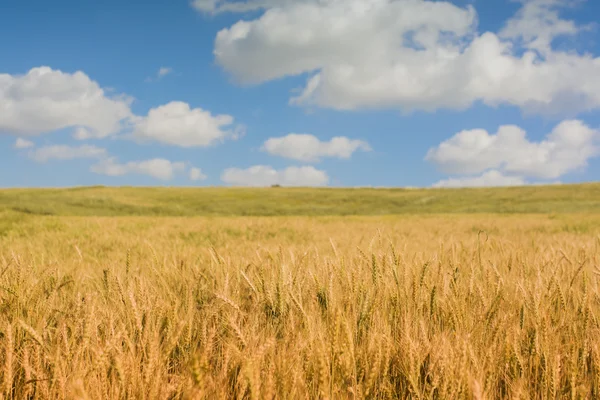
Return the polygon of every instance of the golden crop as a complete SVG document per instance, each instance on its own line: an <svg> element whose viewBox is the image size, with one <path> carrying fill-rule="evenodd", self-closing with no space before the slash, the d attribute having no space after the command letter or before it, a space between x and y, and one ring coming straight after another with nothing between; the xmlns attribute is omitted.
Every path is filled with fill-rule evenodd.
<svg viewBox="0 0 600 400"><path fill-rule="evenodd" d="M327 398L332 399L393 398L433 399L556 398L600 398L600 268L600 216L478 215L370 217L190 217L34 217L15 223L0 236L0 390L6 399L228 398L273 399Z"/></svg>

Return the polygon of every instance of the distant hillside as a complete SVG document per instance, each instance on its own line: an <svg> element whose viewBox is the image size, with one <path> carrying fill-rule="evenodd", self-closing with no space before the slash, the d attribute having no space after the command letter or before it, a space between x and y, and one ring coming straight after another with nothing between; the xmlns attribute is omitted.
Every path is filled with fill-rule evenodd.
<svg viewBox="0 0 600 400"><path fill-rule="evenodd" d="M0 189L0 212L16 212L37 215L102 216L144 215L149 216L264 216L287 215L373 215L421 213L545 213L600 212L600 183L588 184L537 186L498 188L438 189L377 189L363 188L357 189L339 188L180 188L88 187L64 189Z"/></svg>

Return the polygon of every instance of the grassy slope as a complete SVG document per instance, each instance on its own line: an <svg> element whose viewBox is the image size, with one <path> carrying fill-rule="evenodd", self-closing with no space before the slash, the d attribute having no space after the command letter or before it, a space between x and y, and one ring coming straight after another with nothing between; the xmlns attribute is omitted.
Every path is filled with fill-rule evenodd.
<svg viewBox="0 0 600 400"><path fill-rule="evenodd" d="M600 183L589 184L470 189L331 189L275 188L248 189L234 188L118 188L90 187L66 189L16 189L0 190L0 214L5 218L15 212L38 215L99 216L120 216L135 215L158 216L221 216L320 215L375 215L417 213L562 213L580 212L593 213L600 211Z"/></svg>

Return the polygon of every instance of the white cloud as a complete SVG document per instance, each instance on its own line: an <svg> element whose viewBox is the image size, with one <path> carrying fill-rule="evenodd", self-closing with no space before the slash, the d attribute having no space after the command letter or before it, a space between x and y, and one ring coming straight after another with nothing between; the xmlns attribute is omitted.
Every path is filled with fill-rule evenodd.
<svg viewBox="0 0 600 400"><path fill-rule="evenodd" d="M132 161L125 163L119 163L114 157L105 159L94 165L92 165L90 170L94 173L111 176L121 176L129 174L147 175L160 180L171 180L176 174L185 171L185 163L181 162L174 162L164 159L158 158L142 161Z"/></svg>
<svg viewBox="0 0 600 400"><path fill-rule="evenodd" d="M105 158L107 153L105 149L89 145L76 146L60 145L53 145L51 146L41 147L34 150L29 153L30 158L37 162L43 163L52 160L63 160Z"/></svg>
<svg viewBox="0 0 600 400"><path fill-rule="evenodd" d="M510 19L499 33L500 37L517 41L526 48L538 51L541 55L546 55L552 53L552 43L555 38L562 36L574 36L583 29L588 29L589 26L579 27L574 21L562 19L559 14L560 7L568 7L574 5L573 0L520 0L523 3L522 7L514 18Z"/></svg>
<svg viewBox="0 0 600 400"><path fill-rule="evenodd" d="M501 126L496 134L489 134L486 130L478 129L461 131L435 148L429 150L425 159L436 164L440 170L450 174L477 174L489 169L497 169L509 174L546 179L555 179L567 173L584 168L592 157L600 155L600 132L589 127L579 120L566 120L557 125L544 140L537 142L528 141L525 130L513 125Z"/></svg>
<svg viewBox="0 0 600 400"><path fill-rule="evenodd" d="M259 10L281 5L282 4L289 4L293 1L298 3L305 0L259 0L237 1L215 0L192 0L191 5L199 11L213 14L217 14L225 12L245 12Z"/></svg>
<svg viewBox="0 0 600 400"><path fill-rule="evenodd" d="M310 74L302 93L290 100L295 105L314 105L336 109L395 108L405 110L466 109L478 100L490 106L509 104L520 107L527 112L551 113L569 113L600 108L600 58L552 49L552 40L559 35L575 35L580 29L573 22L558 18L557 8L566 2L553 0L535 0L525 2L522 10L498 33L476 31L477 15L472 7L461 8L449 2L417 0L347 0L259 1L235 2L196 0L196 7L208 12L234 11L267 8L259 18L240 21L217 34L214 52L217 62L240 82L256 84L288 76Z"/></svg>
<svg viewBox="0 0 600 400"><path fill-rule="evenodd" d="M326 173L311 166L293 167L289 167L283 170L274 170L271 166L257 165L246 169L232 168L226 169L221 176L221 180L228 184L239 186L269 186L277 184L284 186L324 186L328 184L329 179Z"/></svg>
<svg viewBox="0 0 600 400"><path fill-rule="evenodd" d="M170 67L160 67L156 73L155 76L148 77L144 80L147 82L155 82L159 80L168 75L173 73L173 69Z"/></svg>
<svg viewBox="0 0 600 400"><path fill-rule="evenodd" d="M32 141L21 138L17 138L15 144L14 143L14 148L19 149L29 148L34 146L35 145Z"/></svg>
<svg viewBox="0 0 600 400"><path fill-rule="evenodd" d="M207 177L201 170L200 168L192 167L189 171L189 179L193 181L205 180Z"/></svg>
<svg viewBox="0 0 600 400"><path fill-rule="evenodd" d="M23 136L33 136L67 128L80 128L85 130L91 137L105 137L118 132L122 129L122 122L131 116L130 99L122 96L108 96L100 86L83 72L68 73L46 67L32 68L26 75L0 74L0 131Z"/></svg>
<svg viewBox="0 0 600 400"><path fill-rule="evenodd" d="M309 134L301 134L291 133L284 137L270 138L264 143L262 149L270 154L292 159L308 162L318 162L321 157L330 157L346 159L350 158L354 152L358 150L367 151L371 150L370 146L365 142L361 140L350 139L346 137L335 137L328 141L321 141L313 135Z"/></svg>
<svg viewBox="0 0 600 400"><path fill-rule="evenodd" d="M207 12L214 12L218 6L218 4L217 0L192 0L191 5L200 11Z"/></svg>
<svg viewBox="0 0 600 400"><path fill-rule="evenodd" d="M206 147L222 141L228 138L234 139L243 134L243 127L234 124L234 118L229 115L213 115L208 111L198 108L191 109L187 103L174 101L167 104L151 109L146 117L135 117L134 123L133 137L141 141L154 141L182 147Z"/></svg>
<svg viewBox="0 0 600 400"><path fill-rule="evenodd" d="M159 67L158 74L157 72L158 77L163 77L173 72L173 69L169 67L161 67L160 69Z"/></svg>
<svg viewBox="0 0 600 400"><path fill-rule="evenodd" d="M141 141L154 141L184 147L206 147L230 139L235 139L244 134L244 126L234 123L234 118L228 114L214 115L198 107L193 109L185 102L175 101L150 109L146 116L135 116L130 109L131 99L124 96L111 97L94 81L80 71L71 74L45 67L32 68L26 75L0 74L0 132L18 135L23 137L38 135L64 129L71 129L74 138L81 140L106 137L118 134ZM158 76L163 76L173 71L167 67L162 67L158 72Z"/></svg>
<svg viewBox="0 0 600 400"><path fill-rule="evenodd" d="M519 186L527 184L522 177L512 176L506 176L496 170L492 170L486 172L480 176L472 177L462 177L445 179L433 184L433 187L444 188L471 187L490 187L513 186Z"/></svg>

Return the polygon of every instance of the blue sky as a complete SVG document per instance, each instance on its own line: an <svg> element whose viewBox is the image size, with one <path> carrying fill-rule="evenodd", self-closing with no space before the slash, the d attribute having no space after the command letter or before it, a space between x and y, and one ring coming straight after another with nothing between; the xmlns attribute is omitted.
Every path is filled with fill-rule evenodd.
<svg viewBox="0 0 600 400"><path fill-rule="evenodd" d="M23 0L2 2L0 9L0 125L0 187L107 185L204 185L397 186L485 186L594 181L600 176L600 35L600 3L593 1L545 0L504 1L346 0L151 1L56 1Z"/></svg>

